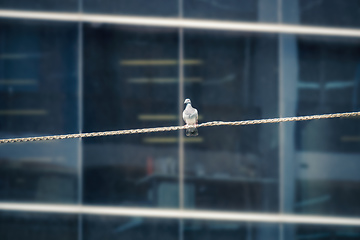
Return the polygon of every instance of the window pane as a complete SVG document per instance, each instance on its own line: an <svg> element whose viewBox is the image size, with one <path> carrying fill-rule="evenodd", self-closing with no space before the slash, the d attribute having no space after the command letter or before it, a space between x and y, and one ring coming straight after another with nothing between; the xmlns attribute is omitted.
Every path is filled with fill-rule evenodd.
<svg viewBox="0 0 360 240"><path fill-rule="evenodd" d="M116 1L110 0L84 0L83 6L85 12L93 13L114 14L132 15L149 16L174 17L178 17L178 1L174 0L155 0L151 1L143 0L131 0L133 1L121 0Z"/></svg>
<svg viewBox="0 0 360 240"><path fill-rule="evenodd" d="M238 21L263 22L278 22L277 18L278 4L276 0L209 0L183 0L184 17L191 18L226 20Z"/></svg>
<svg viewBox="0 0 360 240"><path fill-rule="evenodd" d="M359 118L344 118L342 119L335 119L299 122L294 125L294 149L291 154L292 158L284 161L293 161L295 172L295 197L292 211L299 213L340 216L360 216L360 210L357 199L360 195L360 180L358 172L360 165L360 131ZM288 106L295 108L298 115L305 115L342 112L358 111L360 102L359 94L360 68L360 45L357 39L341 38L299 36L295 39L298 53L289 54L289 58L296 57L298 72L298 80L293 86L296 92L288 102ZM284 139L288 142L292 142L292 139Z"/></svg>
<svg viewBox="0 0 360 240"><path fill-rule="evenodd" d="M0 227L1 239L4 240L25 239L32 240L46 240L50 239L57 240L61 240L65 239L72 240L78 240L78 219L76 216L72 215L48 214L46 213L37 214L39 213L14 212L0 211Z"/></svg>
<svg viewBox="0 0 360 240"><path fill-rule="evenodd" d="M262 223L240 222L217 221L197 220L184 220L184 240L215 240L222 239L226 240L249 239L265 240L270 239L279 239L279 225L275 223Z"/></svg>
<svg viewBox="0 0 360 240"><path fill-rule="evenodd" d="M4 0L0 1L0 9L13 10L35 11L46 11L67 12L77 12L78 10L79 3L78 1L70 0L64 0L60 1L52 0L38 0L34 1L20 0L12 1L14 0Z"/></svg>
<svg viewBox="0 0 360 240"><path fill-rule="evenodd" d="M305 0L300 0L299 3L299 10L300 24L309 25L314 25L334 27L360 28L360 0L348 0L344 1L330 0L323 1ZM296 7L296 4L292 5Z"/></svg>
<svg viewBox="0 0 360 240"><path fill-rule="evenodd" d="M32 142L5 144L1 144L0 149L0 201L46 202L69 203L76 203L78 200L78 187L77 168L79 140L59 140L58 141Z"/></svg>
<svg viewBox="0 0 360 240"><path fill-rule="evenodd" d="M228 32L194 31L185 31L185 57L191 59L199 59L202 64L185 66L185 95L191 99L194 107L198 109L201 123L216 120L225 121L232 121L278 117L277 35L236 33ZM265 125L200 128L198 137L185 137L185 151L186 181L185 202L188 208L194 208L214 210L267 211L278 211L278 138L277 134L278 125Z"/></svg>
<svg viewBox="0 0 360 240"><path fill-rule="evenodd" d="M329 240L337 240L358 239L360 236L360 231L358 226L341 226L319 225L293 225L287 224L284 229L286 238L289 239L290 236L292 236L292 239L308 239Z"/></svg>
<svg viewBox="0 0 360 240"><path fill-rule="evenodd" d="M144 28L124 27L105 25L100 27L95 25L85 25L84 59L85 63L84 108L84 132L141 128L174 125L178 125L178 36L176 30L153 28ZM84 198L86 203L112 204L144 206L173 207L178 207L178 182L177 173L178 151L177 146L178 132L163 133L141 134L111 137L84 139L84 164L85 168L84 191Z"/></svg>
<svg viewBox="0 0 360 240"><path fill-rule="evenodd" d="M227 240L238 239L278 239L279 235L279 228L278 224L268 223L250 223L238 222L218 221L196 220L159 219L153 218L131 217L103 217L87 216L84 220L84 237L87 239L98 239L100 235L112 238L131 239L179 239L181 235L184 240L201 239L223 239Z"/></svg>
<svg viewBox="0 0 360 240"><path fill-rule="evenodd" d="M179 225L178 220L168 219L143 218L141 217L111 217L97 216L86 216L83 223L84 229L84 239L94 240L92 239L106 238L128 240L140 240L144 239L153 240L159 240L178 239L179 235Z"/></svg>
<svg viewBox="0 0 360 240"><path fill-rule="evenodd" d="M33 21L7 21L1 20L0 25L1 30L0 39L0 131L2 138L25 137L32 136L74 133L78 133L78 94L76 53L77 35L77 24L67 23L53 23ZM49 202L77 202L77 167L79 147L79 140L60 140L58 141L36 142L5 144L0 145L1 178L0 176L0 199L5 200Z"/></svg>

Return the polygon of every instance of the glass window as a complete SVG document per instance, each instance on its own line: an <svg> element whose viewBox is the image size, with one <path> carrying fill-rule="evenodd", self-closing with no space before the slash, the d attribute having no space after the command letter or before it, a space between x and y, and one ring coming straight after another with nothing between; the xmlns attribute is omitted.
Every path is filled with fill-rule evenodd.
<svg viewBox="0 0 360 240"><path fill-rule="evenodd" d="M96 239L106 237L106 238L130 240L139 240L146 239L153 240L178 239L179 235L179 221L175 219L159 219L153 218L131 217L86 216L83 222L84 234L83 232L84 239Z"/></svg>
<svg viewBox="0 0 360 240"><path fill-rule="evenodd" d="M72 133L78 131L77 112L78 88L77 77L78 73L77 66L77 23L62 23L37 21L13 20L0 20L1 29L0 62L0 131L6 136L32 136L36 135Z"/></svg>
<svg viewBox="0 0 360 240"><path fill-rule="evenodd" d="M22 137L71 133L78 133L78 114L77 53L77 24L69 23L48 23L50 22L2 20L0 24L1 31L0 39L0 131L2 138ZM77 202L77 167L79 147L79 140L61 140L57 141L4 144L0 146L1 173L0 178L0 196L1 200L49 202Z"/></svg>
<svg viewBox="0 0 360 240"><path fill-rule="evenodd" d="M319 225L310 225L302 224L294 225L286 224L284 230L287 238L291 237L293 239L308 239L331 240L355 239L360 238L360 231L358 227L354 226L341 226Z"/></svg>
<svg viewBox="0 0 360 240"><path fill-rule="evenodd" d="M224 239L228 240L243 239L257 239L261 240L270 239L280 239L279 232L279 225L275 223L262 223L240 222L217 221L195 220L184 220L184 239L189 240L206 239L213 240Z"/></svg>
<svg viewBox="0 0 360 240"><path fill-rule="evenodd" d="M186 30L184 43L186 59L199 59L201 64L184 66L185 70L185 96L192 100L192 105L199 110L200 122L205 122L217 120L224 121L231 121L266 118L278 116L278 104L277 41L277 35L267 34L256 34ZM186 183L188 188L185 192L185 202L189 208L195 208L213 210L278 211L278 178L277 174L278 162L278 125L257 125L248 126L200 128L198 137L185 137L185 149Z"/></svg>
<svg viewBox="0 0 360 240"><path fill-rule="evenodd" d="M14 212L0 211L0 225L1 239L6 240L22 239L35 240L46 240L50 239L59 240L65 239L74 240L78 240L78 217L73 215L52 214L44 213L39 214L37 213Z"/></svg>
<svg viewBox="0 0 360 240"><path fill-rule="evenodd" d="M131 0L133 1L121 0L116 1L110 0L83 0L83 7L85 12L93 13L112 14L134 15L147 16L178 17L178 0L155 0L151 1L143 0Z"/></svg>
<svg viewBox="0 0 360 240"><path fill-rule="evenodd" d="M293 212L322 215L345 216L359 216L360 212L356 199L360 196L359 179L358 170L360 166L360 141L359 137L360 133L359 118L335 119L299 122L295 124L294 150L291 154L292 158L284 160L294 162L295 176L295 196L293 208ZM295 109L298 115L306 115L343 112L359 111L359 85L360 77L359 73L360 53L360 46L357 39L347 38L298 36L295 40L297 48L289 57L295 57L295 63L298 68L297 82L292 85L297 90L288 103L288 105ZM284 189L290 193L292 189ZM288 142L293 140L287 138Z"/></svg>
<svg viewBox="0 0 360 240"><path fill-rule="evenodd" d="M112 238L131 239L179 239L180 237L186 240L199 239L224 239L229 240L243 238L248 239L278 239L279 235L279 228L278 224L268 223L250 223L236 222L218 221L196 220L159 219L153 218L131 217L103 217L87 216L84 220L84 237L87 239L97 239L98 236L107 236Z"/></svg>
<svg viewBox="0 0 360 240"><path fill-rule="evenodd" d="M84 60L85 71L84 100L84 132L154 127L174 125L178 125L178 35L176 30L156 28L145 28L123 27L108 25L99 26L91 25L85 25ZM84 191L84 199L86 203L96 203L122 205L171 207L178 207L178 132L169 132L167 133L142 134L100 138L84 139L84 164L85 168Z"/></svg>
<svg viewBox="0 0 360 240"><path fill-rule="evenodd" d="M299 7L299 16L300 24L309 25L313 25L333 27L356 28L360 28L360 1L358 0L336 1L338 0L322 0L318 1L310 0L302 0L298 1ZM294 4L293 7L298 5Z"/></svg>
<svg viewBox="0 0 360 240"><path fill-rule="evenodd" d="M38 0L34 1L20 0L12 1L14 0L2 0L0 3L0 7L1 9L12 10L35 11L46 11L67 12L77 12L78 10L79 1L69 0L58 1L54 0Z"/></svg>
<svg viewBox="0 0 360 240"><path fill-rule="evenodd" d="M185 18L206 19L223 20L255 22L277 22L277 8L278 4L276 0L183 0L183 12Z"/></svg>
<svg viewBox="0 0 360 240"><path fill-rule="evenodd" d="M331 36L309 31L309 26L333 28L360 28L360 0L335 1L331 0L131 0L44 1L2 0L0 7L12 16L0 11L0 138L9 138L134 129L182 125L183 98L190 98L194 107L199 110L199 123L214 121L235 121L360 111L360 38L340 36L337 30L331 29ZM0 239L7 239L121 239L172 239L176 240L207 239L343 239L360 239L358 227L275 223L260 223L200 220L161 219L144 217L32 213L19 208L38 204L54 207L65 204L78 209L79 205L91 206L162 209L231 212L254 214L314 215L360 219L360 173L360 117L239 126L201 127L198 136L188 137L181 131L6 144L0 144ZM266 28L266 23L303 26L302 33L271 33L271 28L244 32L211 29L213 21L256 23ZM76 13L81 10L87 15L130 16L140 22L130 24L90 22L89 18L69 19L62 12ZM198 22L199 25L182 28L151 26L149 16L164 21L182 19L187 23ZM65 18L52 21L37 12L57 12ZM20 13L8 10L26 10L39 20L22 19ZM7 211L5 203L20 204L18 211Z"/></svg>

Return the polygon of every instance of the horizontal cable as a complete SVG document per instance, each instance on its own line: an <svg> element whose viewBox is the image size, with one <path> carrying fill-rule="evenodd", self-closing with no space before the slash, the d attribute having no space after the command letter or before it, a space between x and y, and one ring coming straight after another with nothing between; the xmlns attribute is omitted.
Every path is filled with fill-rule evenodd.
<svg viewBox="0 0 360 240"><path fill-rule="evenodd" d="M282 24L275 23L271 24L267 23L228 21L200 20L196 19L163 18L157 17L151 17L116 15L86 14L88 13L70 13L26 11L0 10L0 18L8 18L27 19L42 20L63 21L78 22L101 23L148 26L171 27L179 28L198 29L224 30L229 31L263 32L272 33L304 34L309 35L347 36L348 37L360 37L360 29L342 28L318 27L300 25Z"/></svg>
<svg viewBox="0 0 360 240"><path fill-rule="evenodd" d="M92 215L111 216L134 217L162 218L165 219L180 219L201 220L224 221L274 223L303 224L335 225L360 226L360 218L333 217L325 216L303 215L267 213L253 213L217 211L191 210L148 208L119 207L99 206L74 205L54 204L13 203L5 202L0 202L0 210L7 211L33 212L44 213L75 214L83 214Z"/></svg>
<svg viewBox="0 0 360 240"><path fill-rule="evenodd" d="M159 127L153 128L133 129L125 130L109 131L101 132L85 133L73 134L57 135L47 136L31 137L21 138L1 139L0 144L5 143L25 142L36 141L54 140L67 139L77 138L94 137L106 136L125 135L146 133L163 132L176 131L191 128L195 127L190 125L181 126ZM268 119L255 120L235 121L230 122L216 121L209 122L196 125L197 128L203 127L224 126L236 126L251 125L273 123L304 121L320 119L324 119L356 117L360 116L360 112L349 112L347 113L339 113L331 114L315 115L295 117L276 118Z"/></svg>

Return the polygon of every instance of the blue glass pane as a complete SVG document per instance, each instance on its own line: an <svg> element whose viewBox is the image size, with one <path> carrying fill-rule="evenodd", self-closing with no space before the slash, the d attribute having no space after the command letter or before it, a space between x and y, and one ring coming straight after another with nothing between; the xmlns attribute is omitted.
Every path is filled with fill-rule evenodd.
<svg viewBox="0 0 360 240"><path fill-rule="evenodd" d="M279 239L279 228L278 224L266 223L251 223L235 222L219 221L197 220L158 219L154 218L131 217L103 217L87 216L84 220L84 238L89 239L97 239L100 237L107 237L115 239L182 239L186 240L199 239L224 239L228 240L237 239Z"/></svg>
<svg viewBox="0 0 360 240"><path fill-rule="evenodd" d="M277 35L200 31L185 31L185 57L191 59L199 59L202 64L185 66L185 96L191 99L194 107L199 110L199 122L205 122L217 120L224 121L232 121L278 117ZM198 137L185 137L185 166L186 181L185 202L187 207L214 210L271 211L277 211L278 207L278 125L258 125L254 126L239 126L200 128Z"/></svg>
<svg viewBox="0 0 360 240"><path fill-rule="evenodd" d="M280 236L279 231L279 225L275 223L262 223L240 222L214 221L202 220L184 220L184 240L204 240L206 239L211 240L226 239L224 240L247 239L255 239L259 240L274 239L279 239Z"/></svg>
<svg viewBox="0 0 360 240"><path fill-rule="evenodd" d="M121 217L87 216L84 218L83 227L84 231L83 233L84 239L95 240L93 239L106 238L128 240L139 240L146 239L153 240L178 239L179 235L179 225L178 220L168 219L143 218L141 217Z"/></svg>
<svg viewBox="0 0 360 240"><path fill-rule="evenodd" d="M294 201L291 211L298 213L323 215L344 216L360 216L360 210L357 199L360 195L360 180L358 172L360 165L360 118L345 118L300 122L296 123L292 129L288 129L287 132L294 131L294 139L288 138L284 141L293 142L295 148L289 148L291 158L284 160L293 162L295 182ZM359 96L360 66L360 45L358 39L327 37L303 37L295 38L297 49L289 54L289 58L295 58L295 68L298 68L297 82L292 85L296 92L287 103L290 108L294 108L298 115L305 115L342 112L359 111L360 100ZM291 195L290 188L284 191ZM292 181L289 174L290 179L284 181ZM292 91L289 87L288 91Z"/></svg>
<svg viewBox="0 0 360 240"><path fill-rule="evenodd" d="M84 0L83 5L84 11L91 13L113 14L134 15L147 16L178 17L178 0L155 0L151 1L143 0L134 0L130 1L122 0L115 1L111 0Z"/></svg>
<svg viewBox="0 0 360 240"><path fill-rule="evenodd" d="M0 25L1 31L0 40L0 131L2 138L20 137L72 133L78 133L78 98L76 50L77 38L77 24L61 23L52 23L32 21L7 21L1 20ZM0 145L0 200L5 201L65 202L77 202L77 168L79 148L79 140L61 140L59 141L35 142L4 144Z"/></svg>
<svg viewBox="0 0 360 240"><path fill-rule="evenodd" d="M32 240L46 240L50 239L59 240L65 239L74 240L78 239L78 217L71 215L62 215L42 213L40 214L35 213L13 212L2 211L0 214L0 227L1 239L4 240L25 239Z"/></svg>
<svg viewBox="0 0 360 240"><path fill-rule="evenodd" d="M0 38L1 43L0 48L0 131L3 137L44 135L51 134L73 133L78 131L77 112L78 89L77 76L77 23L59 23L39 21L30 21L0 20L1 31Z"/></svg>
<svg viewBox="0 0 360 240"><path fill-rule="evenodd" d="M360 231L358 226L346 226L314 225L294 225L286 224L284 230L284 236L288 239L292 238L293 239L303 239L326 240L341 240L360 239Z"/></svg>
<svg viewBox="0 0 360 240"><path fill-rule="evenodd" d="M0 201L6 201L44 202L73 203L78 202L78 187L77 168L79 145L79 140L60 140L56 141L36 142L5 144L0 144Z"/></svg>
<svg viewBox="0 0 360 240"><path fill-rule="evenodd" d="M254 22L277 22L278 4L276 0L209 0L183 0L183 12L185 18L205 19L224 20Z"/></svg>
<svg viewBox="0 0 360 240"><path fill-rule="evenodd" d="M178 42L177 31L167 29L123 27L106 25L102 26L85 25L84 58L85 71L84 94L84 132L141 128L160 126L178 125ZM168 133L141 134L122 136L84 139L84 199L86 203L146 206L178 207L178 192L177 167L178 155L177 142L178 133L173 131Z"/></svg>
<svg viewBox="0 0 360 240"><path fill-rule="evenodd" d="M74 12L78 11L79 1L71 0L55 1L57 0L38 0L34 1L20 0L12 1L14 0L2 0L0 3L0 9L13 10L35 11L43 11L70 12Z"/></svg>
<svg viewBox="0 0 360 240"><path fill-rule="evenodd" d="M298 1L299 7L299 24L309 25L326 26L332 27L359 28L360 26L360 1L358 0L337 1L337 0L316 1L312 0L302 0ZM297 6L297 4L293 4L290 8L293 8ZM285 10L289 12L289 9Z"/></svg>

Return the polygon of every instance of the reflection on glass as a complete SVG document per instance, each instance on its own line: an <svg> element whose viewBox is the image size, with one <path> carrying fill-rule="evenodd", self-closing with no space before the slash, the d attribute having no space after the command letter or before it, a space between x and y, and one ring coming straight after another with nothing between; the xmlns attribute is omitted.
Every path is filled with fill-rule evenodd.
<svg viewBox="0 0 360 240"><path fill-rule="evenodd" d="M147 239L152 240L178 239L179 235L179 225L178 220L168 219L157 219L137 217L107 217L85 216L83 225L84 229L83 237L90 240L108 238L112 239L135 240Z"/></svg>
<svg viewBox="0 0 360 240"><path fill-rule="evenodd" d="M57 1L55 0L38 0L34 1L20 0L12 1L14 0L4 0L0 1L0 9L13 10L35 11L57 11L55 12L61 11L74 12L78 11L78 5L79 5L78 1L70 0Z"/></svg>
<svg viewBox="0 0 360 240"><path fill-rule="evenodd" d="M69 203L77 202L77 194L78 190L77 183L77 155L79 144L79 140L60 140L56 141L36 142L5 144L1 144L0 149L0 201L46 202Z"/></svg>
<svg viewBox="0 0 360 240"><path fill-rule="evenodd" d="M217 120L228 121L274 117L278 116L277 87L277 35L248 34L221 32L191 31L185 31L185 58L200 59L204 64L185 67L185 78L200 78L199 82L185 83L185 96L190 98L194 107L198 109L200 116L200 122L204 122ZM278 191L277 171L278 167L278 150L277 125L259 125L255 126L199 128L199 137L186 139L198 139L185 144L186 187L185 200L187 207L214 210L271 211L277 211L278 207L277 199Z"/></svg>
<svg viewBox="0 0 360 240"><path fill-rule="evenodd" d="M251 223L235 222L217 221L195 220L160 219L136 217L131 218L121 217L104 217L86 216L84 219L84 238L89 239L109 238L130 239L184 239L188 240L197 239L223 239L227 240L244 239L257 239L261 240L270 239L279 239L279 228L278 224Z"/></svg>
<svg viewBox="0 0 360 240"><path fill-rule="evenodd" d="M155 0L151 1L143 0L134 0L130 1L124 0L119 0L115 1L111 0L85 0L83 4L85 13L86 12L94 13L111 14L136 15L145 16L173 17L178 17L178 0Z"/></svg>
<svg viewBox="0 0 360 240"><path fill-rule="evenodd" d="M226 20L238 21L257 22L257 21L264 22L277 22L277 18L278 4L276 0L255 0L251 1L247 0L229 0L225 1L219 0L183 0L184 16L186 18Z"/></svg>
<svg viewBox="0 0 360 240"><path fill-rule="evenodd" d="M317 225L285 225L284 231L291 235L293 239L303 239L326 240L339 240L356 239L360 239L360 232L359 227L351 226L339 226Z"/></svg>
<svg viewBox="0 0 360 240"><path fill-rule="evenodd" d="M78 220L77 216L72 215L50 214L43 213L39 214L33 213L22 213L2 211L0 213L0 227L1 239L4 240L25 239L32 240L49 240L47 239L61 240L65 239L74 240L78 239Z"/></svg>
<svg viewBox="0 0 360 240"><path fill-rule="evenodd" d="M256 239L260 240L273 239L279 239L279 225L270 223L253 223L217 221L193 220L184 220L184 239L189 240L196 240L201 239L213 240L224 239L228 240L243 239Z"/></svg>
<svg viewBox="0 0 360 240"><path fill-rule="evenodd" d="M0 49L0 130L4 135L13 136L26 136L44 134L57 134L77 132L78 128L77 117L77 67L76 54L77 24L67 23L50 23L34 21L15 21L1 20L0 24L1 32L0 39L1 43Z"/></svg>
<svg viewBox="0 0 360 240"><path fill-rule="evenodd" d="M329 0L324 1L324 0L317 1L311 0L303 0L299 1L298 0L300 24L309 25L314 25L334 27L347 27L356 28L360 27L360 16L359 12L360 8L360 1L356 0L345 1ZM294 4L290 7L292 8L297 6L297 4ZM289 11L289 9L286 10Z"/></svg>
<svg viewBox="0 0 360 240"><path fill-rule="evenodd" d="M84 109L84 132L152 127L159 126L178 125L178 40L177 31L173 30L153 28L144 28L86 25L85 29L84 58L85 64ZM178 132L145 134L89 139L84 139L84 199L86 203L139 206L178 207ZM188 64L193 65L200 64L196 59L190 59Z"/></svg>
<svg viewBox="0 0 360 240"><path fill-rule="evenodd" d="M0 43L0 131L2 138L20 137L72 133L78 132L77 109L76 48L77 24L61 23L50 23L33 21L11 21L1 20L0 25L1 30ZM47 141L49 142L2 144L0 148L0 200L7 201L64 202L77 202L77 168L79 141L73 140Z"/></svg>
<svg viewBox="0 0 360 240"><path fill-rule="evenodd" d="M294 206L294 212L343 216L359 216L360 212L357 200L360 196L359 177L358 170L360 166L360 118L351 118L349 119L338 119L302 122L296 123L296 151L295 155L297 166L296 196ZM297 38L299 78L296 87L299 97L293 101L299 115L359 111L360 101L360 45L358 39L336 38L302 37Z"/></svg>

